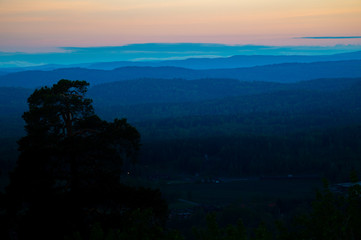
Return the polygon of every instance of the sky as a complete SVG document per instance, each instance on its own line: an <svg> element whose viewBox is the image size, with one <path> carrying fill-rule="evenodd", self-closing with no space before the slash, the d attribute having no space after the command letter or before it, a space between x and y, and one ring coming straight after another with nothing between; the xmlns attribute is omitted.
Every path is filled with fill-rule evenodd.
<svg viewBox="0 0 361 240"><path fill-rule="evenodd" d="M355 0L221 0L73 0L0 0L0 52L23 52L62 51L56 47L119 46L137 43L176 43L182 42L205 43L216 43L236 45L254 44L259 45L310 45L361 44L361 0Z"/></svg>

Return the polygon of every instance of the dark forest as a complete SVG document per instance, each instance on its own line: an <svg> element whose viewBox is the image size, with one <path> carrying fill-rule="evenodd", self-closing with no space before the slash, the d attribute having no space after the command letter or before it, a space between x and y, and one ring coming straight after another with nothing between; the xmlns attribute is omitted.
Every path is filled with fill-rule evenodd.
<svg viewBox="0 0 361 240"><path fill-rule="evenodd" d="M348 59L341 61L328 61L308 63L287 63L239 68L189 69L172 66L122 67L109 70L79 68L21 71L0 75L0 213L0 239L170 239L213 240L361 239L361 189L358 178L361 174L361 61Z"/></svg>

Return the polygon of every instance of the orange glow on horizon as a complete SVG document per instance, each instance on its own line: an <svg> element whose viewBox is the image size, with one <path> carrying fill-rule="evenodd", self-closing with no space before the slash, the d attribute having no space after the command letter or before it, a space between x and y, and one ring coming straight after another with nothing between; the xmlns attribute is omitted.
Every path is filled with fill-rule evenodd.
<svg viewBox="0 0 361 240"><path fill-rule="evenodd" d="M1 0L0 5L0 46L22 45L35 46L43 45L52 46L114 45L141 42L214 42L230 44L249 43L257 42L265 44L279 41L283 44L294 44L302 42L293 38L305 36L359 36L361 23L361 0L323 0L315 1L307 0L301 1L277 0L256 0L252 1L232 0L217 1L213 0L145 0L106 0L102 1L88 0ZM353 43L361 44L360 39L354 39L346 41ZM302 41L306 44L319 44L320 41L310 41Z"/></svg>

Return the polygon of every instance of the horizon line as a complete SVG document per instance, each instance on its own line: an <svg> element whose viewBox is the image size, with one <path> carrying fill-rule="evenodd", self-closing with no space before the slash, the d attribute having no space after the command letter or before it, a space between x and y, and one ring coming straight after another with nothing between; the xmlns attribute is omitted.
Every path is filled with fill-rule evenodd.
<svg viewBox="0 0 361 240"><path fill-rule="evenodd" d="M297 37L293 39L357 39L361 38L361 36L310 36L308 37Z"/></svg>

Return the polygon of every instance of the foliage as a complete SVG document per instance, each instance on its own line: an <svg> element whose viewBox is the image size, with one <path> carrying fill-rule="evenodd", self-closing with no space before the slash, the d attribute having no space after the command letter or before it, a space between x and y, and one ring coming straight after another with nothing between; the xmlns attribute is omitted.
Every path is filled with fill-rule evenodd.
<svg viewBox="0 0 361 240"><path fill-rule="evenodd" d="M249 234L247 234L247 231L241 219L238 220L237 224L234 225L230 224L225 227L220 227L217 222L215 213L211 213L206 216L207 223L205 229L200 229L194 228L194 235L197 240L245 240L249 239L254 240L272 240L272 235L269 231L264 223L262 221L259 225L253 232L252 236Z"/></svg>
<svg viewBox="0 0 361 240"><path fill-rule="evenodd" d="M292 134L279 135L273 134L247 134L243 132L232 132L232 136L225 136L221 134L217 136L207 136L195 138L187 137L177 139L157 140L149 141L143 140L143 145L140 154L139 162L145 165L149 165L167 170L176 168L178 172L193 174L224 176L259 176L286 175L290 174L303 175L325 176L332 181L344 181L347 177L352 168L360 172L361 166L359 159L361 152L361 128L359 124L354 126L323 130L310 130ZM197 130L186 132L186 134L198 134L202 128L201 124ZM214 130L223 126L214 126ZM164 129L159 124L160 132ZM177 127L172 131L177 131Z"/></svg>
<svg viewBox="0 0 361 240"><path fill-rule="evenodd" d="M361 238L361 232L360 228L361 220L361 187L357 181L355 172L352 172L350 178L351 182L346 184L347 190L343 192L336 191L334 187L330 187L326 180L323 189L316 192L316 198L313 202L310 211L304 209L301 213L296 215L293 221L286 222L280 221L276 221L277 230L273 230L263 222L253 229L247 228L247 234L242 222L239 220L237 224L222 227L217 223L217 219L215 213L208 214L206 218L207 223L205 228L194 228L194 237L198 240L237 240L235 239L266 240L276 239L279 240L311 240L315 239L320 240L355 240Z"/></svg>
<svg viewBox="0 0 361 240"><path fill-rule="evenodd" d="M15 169L11 175L10 182L2 199L1 221L7 219L4 229L1 233L5 238L12 234L19 239L61 239L74 233L78 232L78 236L87 239L91 236L91 230L99 221L105 232L118 228L120 223L135 224L129 216L135 209L139 209L140 214L151 209L149 217L146 221L153 221L154 225L161 228L164 224L167 213L167 207L159 191L141 188L131 188L120 184L120 177L123 163L135 161L139 146L140 136L137 130L124 119L116 119L112 122L104 121L94 114L90 99L84 97L89 84L84 81L61 80L51 88L44 87L37 90L28 98L29 110L23 114L27 135L19 140L20 155Z"/></svg>
<svg viewBox="0 0 361 240"><path fill-rule="evenodd" d="M344 239L353 240L361 238L361 232L359 227L361 222L361 188L359 184L355 182L351 182L346 192L341 193L331 189L326 181L324 187L321 191L318 191L310 213L304 213L296 218L295 221L282 228L281 240L292 239L316 239L323 240Z"/></svg>
<svg viewBox="0 0 361 240"><path fill-rule="evenodd" d="M195 228L193 229L194 233L196 239L201 240L237 240L246 240L247 238L246 231L243 224L241 220L238 221L237 225L228 225L227 227L223 228L218 225L216 218L216 214L215 213L211 213L206 216L206 228L204 229L197 229Z"/></svg>

